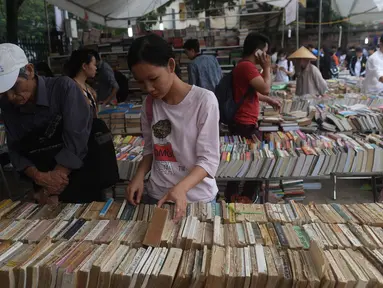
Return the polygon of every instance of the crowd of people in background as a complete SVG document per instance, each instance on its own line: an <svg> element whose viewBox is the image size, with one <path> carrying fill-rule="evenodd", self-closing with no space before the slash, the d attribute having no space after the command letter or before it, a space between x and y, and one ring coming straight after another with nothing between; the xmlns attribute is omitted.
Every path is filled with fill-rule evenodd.
<svg viewBox="0 0 383 288"><path fill-rule="evenodd" d="M340 71L347 70L351 76L360 77L365 77L372 74L367 72L368 59L371 58L370 62L378 62L379 56L372 57L374 53L380 51L376 46L356 47L352 46L347 49L334 46L331 47L324 45L319 51L316 46L309 43L306 47L316 58L320 56L320 64L318 68L322 79L326 80L336 78L338 78ZM215 88L223 76L221 66L214 55L206 55L201 52L198 39L190 39L185 42L183 47L186 55L191 61L188 66L188 84L195 85L214 92ZM129 82L125 75L118 71L118 67L112 67L106 62L101 59L97 52L91 51L95 57L97 70L96 76L88 79L94 79L91 84L95 89L97 93L97 102L103 104L109 104L126 101L129 94ZM286 83L292 80L297 80L303 70L299 63L296 69L297 61L289 58L293 51L286 49L273 46L268 48L267 54L270 55L271 65L271 78L272 82L282 82ZM34 67L40 76L53 77L53 73L45 62L40 62ZM180 66L176 64L175 72L180 78ZM317 60L311 59L310 64L317 67ZM380 81L376 85L380 89ZM313 89L320 92L322 89ZM63 73L67 75L66 68ZM309 70L314 70L310 65ZM373 63L369 65L373 68Z"/></svg>
<svg viewBox="0 0 383 288"><path fill-rule="evenodd" d="M311 44L305 46L313 55L320 58L320 64L319 69L324 80L338 78L339 72L343 70L348 70L351 76L362 77L366 77L367 65L367 61L377 50L376 46L360 47L356 47L352 46L347 49L339 48L332 46L331 49L325 45L319 51ZM274 65L273 67L274 79L275 82L287 82L291 80L295 80L297 77L293 61L287 61L286 59L292 53L288 53L286 49L277 50L277 48L273 48L270 50L271 60ZM317 65L316 61L311 64Z"/></svg>

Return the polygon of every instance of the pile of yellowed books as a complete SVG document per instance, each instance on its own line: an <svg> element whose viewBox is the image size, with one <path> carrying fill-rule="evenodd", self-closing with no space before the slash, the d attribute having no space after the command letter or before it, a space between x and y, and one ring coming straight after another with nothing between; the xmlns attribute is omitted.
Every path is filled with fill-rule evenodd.
<svg viewBox="0 0 383 288"><path fill-rule="evenodd" d="M248 204L219 202L215 204L207 203L193 203L188 205L187 214L177 223L173 222L174 204L165 204L162 209L152 205L129 206L126 201L119 203L110 199L106 202L95 202L88 204L63 204L52 206L8 200L0 201L0 287L106 287L269 287L383 287L383 204L373 203L345 205L335 204L315 204L305 205L291 201L285 204ZM122 220L121 216L128 209L134 220Z"/></svg>

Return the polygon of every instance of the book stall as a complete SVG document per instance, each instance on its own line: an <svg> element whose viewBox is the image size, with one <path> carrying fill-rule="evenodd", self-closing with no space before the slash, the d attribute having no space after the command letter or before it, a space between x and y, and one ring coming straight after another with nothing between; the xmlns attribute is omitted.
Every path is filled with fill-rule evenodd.
<svg viewBox="0 0 383 288"><path fill-rule="evenodd" d="M172 219L175 212L174 204L166 204L161 208L151 205L132 206L125 201L119 203L110 199L106 202L95 202L88 204L61 204L54 206L15 202L4 200L0 202L0 279L2 287L211 287L383 287L383 228L383 204L377 203L342 205L333 203L305 205L289 200L284 204L247 204L218 202L189 204L185 216L176 224Z"/></svg>
<svg viewBox="0 0 383 288"><path fill-rule="evenodd" d="M247 139L223 133L220 138L220 161L216 177L219 187L229 181L245 182L254 181L265 183L265 193L260 204L225 203L188 203L186 214L178 223L174 223L175 205L166 203L162 208L151 205L131 205L126 201L118 202L124 196L115 194L106 202L95 202L88 204L61 204L53 206L7 201L0 202L0 257L1 261L0 276L4 287L215 287L267 287L383 287L383 205L379 203L339 204L301 204L305 198L304 181L332 179L334 186L333 199L336 199L336 179L361 177L373 179L374 203L377 195L376 178L383 176L383 97L360 93L361 80L343 75L342 79L328 81L329 93L322 97L307 96L295 97L295 82L273 84L271 96L277 98L281 104L280 111L261 103L259 122L260 138ZM103 109L98 114L112 132L120 178L125 184L132 180L143 157L144 140L141 135L140 121L142 100ZM240 46L229 39L236 37L230 31L201 34L191 28L180 31L166 31L165 36L173 45L176 62L181 67L181 78L187 82L187 66L190 61L183 53L182 39L190 37L200 39L202 53L215 54L225 74L229 72L240 58ZM122 62L127 51L116 49L102 52L106 61L116 61L115 67L128 67ZM141 100L144 95L129 73L125 71L130 80L129 88Z"/></svg>
<svg viewBox="0 0 383 288"><path fill-rule="evenodd" d="M328 80L329 90L328 94L322 97L318 97L309 95L301 96L294 96L295 90L295 81L288 84L282 84L274 83L271 95L279 100L281 104L281 111L275 111L269 106L262 104L262 116L260 119L260 130L265 131L278 131L279 128L283 131L291 131L300 130L304 132L318 132L322 131L339 132L357 132L368 133L375 132L379 133L383 131L382 113L383 109L383 97L372 95L365 95L354 91L353 86L347 84L340 80Z"/></svg>
<svg viewBox="0 0 383 288"><path fill-rule="evenodd" d="M378 134L356 134L348 135L341 133L327 133L323 135L302 132L301 130L286 132L271 132L267 134L267 139L261 141L255 137L251 140L242 139L237 136L221 136L221 160L216 175L217 181L266 181L267 187L276 200L291 199L304 200L303 179L330 179L331 175L339 173L343 176L350 176L354 174L359 176L380 175L383 170L383 136ZM121 179L131 180L134 175L142 156L144 142L141 136L129 136L123 137L115 136L114 141L117 151L117 160Z"/></svg>
<svg viewBox="0 0 383 288"><path fill-rule="evenodd" d="M63 150L74 136L60 137L61 130L68 131L66 123L58 127L59 116L35 137L25 125L17 125L22 133L15 133L12 169L29 178L30 192L16 199L11 193L0 164L0 178L4 178L10 199L0 200L0 288L349 288L383 288L383 204L378 201L378 179L383 179L383 95L367 95L362 92L363 78L348 75L350 71L335 71L334 65L322 68L330 55L320 42L338 42L339 49L354 42L376 44L379 25L372 29L353 18L365 13L353 2L353 6L330 1L322 12L323 1L271 0L218 3L195 1L162 1L48 0L45 5L47 41L48 63L55 77L68 74L78 83L87 117L83 135L91 134L72 143L77 152ZM169 75L174 74L186 83L195 71L189 64L197 58L203 64L214 62L214 66L203 68L213 77L208 89L219 95L216 82L232 72L240 61L250 61L249 66L223 89L242 101L251 93L251 104L236 115L239 123L217 123L219 116L204 102L206 93L197 89L189 93L199 106L182 106L179 111L143 109L147 94L152 90L172 104L180 102L190 87ZM334 201L337 196L337 179L371 179L373 202L366 203L309 202L304 190L323 185L309 181L331 180L334 190L328 192ZM272 83L271 93L266 86L270 79L294 79L288 56L295 46L318 44L318 50L308 57L295 57L299 81L312 72L314 81L330 69L336 79L327 80L328 91L322 80L320 89L296 89L296 82ZM152 157L162 161L144 176L151 162L144 154L145 140L142 134L141 115L144 122L155 123L152 130L156 139ZM370 69L356 51L339 51L352 71ZM211 202L188 203L192 189L200 201L207 190L216 196ZM168 78L150 73L139 73L169 64ZM17 45L24 46L29 58L41 59L36 48L26 47L21 39ZM258 91L279 101L280 110L276 101L259 102L260 92L254 92L248 85L259 87ZM18 103L16 87L4 88L12 104ZM230 133L231 124L236 124L238 133L250 131L251 140ZM156 203L157 193L169 201L159 205L144 204L147 196ZM316 75L306 67L315 54L318 58ZM236 83L246 74L265 79L263 83L246 79L245 83ZM299 90L327 92L321 96L311 95L295 96ZM0 124L0 148L7 144L5 126ZM209 119L220 126L219 145L210 145L211 135L218 143L218 126L210 127ZM77 60L69 54L79 48L88 50ZM367 12L381 12L383 3L373 3ZM72 159L58 159L56 148L66 152ZM35 101L36 87L30 85L34 93L20 105ZM161 37L145 38L135 46L134 41L152 33ZM196 48L184 49L184 43L191 39ZM82 65L66 65L69 58ZM205 149L194 149L193 140ZM251 32L270 34L261 37ZM8 16L18 16L9 9ZM198 165L186 179L193 165ZM140 174L134 178L141 162ZM199 54L215 56L208 59ZM30 143L21 146L26 138ZM117 162L118 178L114 158Z"/></svg>

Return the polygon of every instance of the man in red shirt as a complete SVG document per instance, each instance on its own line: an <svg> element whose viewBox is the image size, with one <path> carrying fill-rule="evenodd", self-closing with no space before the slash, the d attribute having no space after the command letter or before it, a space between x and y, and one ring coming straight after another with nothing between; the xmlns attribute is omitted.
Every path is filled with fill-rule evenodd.
<svg viewBox="0 0 383 288"><path fill-rule="evenodd" d="M260 106L259 101L265 102L272 106L276 109L280 109L280 103L276 100L264 95L269 94L271 85L271 65L270 56L266 54L269 46L269 39L264 35L252 32L245 39L243 51L243 58L233 70L233 79L234 99L237 103L246 94L244 102L240 107L237 112L234 120L235 124L231 129L233 134L248 138L257 133L257 124ZM259 64L262 68L262 75L257 69L256 64Z"/></svg>
<svg viewBox="0 0 383 288"><path fill-rule="evenodd" d="M251 139L252 135L258 135L258 121L260 106L260 101L265 102L272 106L276 109L280 109L280 103L272 98L264 95L269 94L271 86L271 65L270 56L266 54L269 46L269 40L266 36L253 32L245 38L243 53L243 58L233 70L233 81L234 99L237 104L246 93L246 97L243 103L238 110L234 119L235 124L230 128L232 134ZM245 182L242 195L247 197L253 201L255 196L260 189L262 182ZM228 182L225 194L226 199L232 200L232 196L238 193L239 182ZM262 68L262 75L257 69L256 64L259 64Z"/></svg>

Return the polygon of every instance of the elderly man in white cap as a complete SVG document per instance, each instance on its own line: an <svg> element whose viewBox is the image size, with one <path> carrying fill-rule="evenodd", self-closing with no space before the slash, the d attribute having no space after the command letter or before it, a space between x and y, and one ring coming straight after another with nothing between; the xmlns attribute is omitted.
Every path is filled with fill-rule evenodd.
<svg viewBox="0 0 383 288"><path fill-rule="evenodd" d="M92 115L89 105L80 89L73 80L67 77L51 78L46 78L36 75L33 64L29 64L24 51L19 47L13 44L0 44L0 106L5 125L8 145L11 162L17 171L33 180L39 200L43 203L58 197L64 202L89 202L103 199L92 184L98 185L99 171L100 167L93 167L98 162L92 161L99 152L94 150L94 137L89 137L98 132L92 119Z"/></svg>
<svg viewBox="0 0 383 288"><path fill-rule="evenodd" d="M288 57L289 60L295 60L295 65L297 72L298 76L296 82L296 95L301 96L309 94L312 95L323 95L328 89L326 81L323 78L318 68L310 62L317 59L309 50L302 46L301 48L300 48Z"/></svg>

